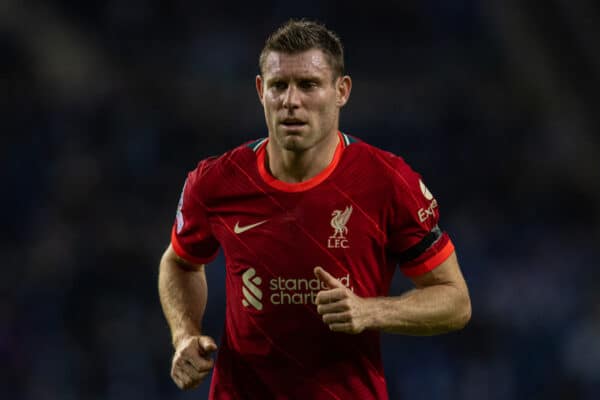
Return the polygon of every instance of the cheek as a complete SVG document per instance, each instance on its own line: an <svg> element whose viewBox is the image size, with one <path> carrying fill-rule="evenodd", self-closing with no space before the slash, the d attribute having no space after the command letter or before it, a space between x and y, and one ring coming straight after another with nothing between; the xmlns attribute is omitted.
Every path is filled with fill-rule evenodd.
<svg viewBox="0 0 600 400"><path fill-rule="evenodd" d="M322 123L327 124L329 123L329 121L335 118L335 114L337 110L337 108L334 101L333 100L329 100L323 104L319 111L320 117L322 119Z"/></svg>
<svg viewBox="0 0 600 400"><path fill-rule="evenodd" d="M265 112L268 114L272 114L277 108L278 103L278 99L276 98L272 95L267 95L264 100L264 104Z"/></svg>

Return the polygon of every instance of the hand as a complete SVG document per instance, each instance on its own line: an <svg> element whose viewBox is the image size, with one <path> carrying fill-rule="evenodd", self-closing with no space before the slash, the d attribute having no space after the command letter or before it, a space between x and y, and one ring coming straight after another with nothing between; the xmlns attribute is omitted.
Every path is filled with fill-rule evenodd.
<svg viewBox="0 0 600 400"><path fill-rule="evenodd" d="M315 267L314 272L315 276L328 287L328 290L323 290L319 291L316 298L317 312L321 315L324 322L328 325L330 330L337 332L342 332L352 334L356 334L360 333L367 328L369 315L368 306L368 300L355 295L352 291L331 275L321 267Z"/></svg>
<svg viewBox="0 0 600 400"><path fill-rule="evenodd" d="M197 387L203 381L213 368L214 362L211 357L211 353L215 351L217 347L212 337L197 335L195 336L189 336L179 342L172 362L171 377L180 389L189 389Z"/></svg>

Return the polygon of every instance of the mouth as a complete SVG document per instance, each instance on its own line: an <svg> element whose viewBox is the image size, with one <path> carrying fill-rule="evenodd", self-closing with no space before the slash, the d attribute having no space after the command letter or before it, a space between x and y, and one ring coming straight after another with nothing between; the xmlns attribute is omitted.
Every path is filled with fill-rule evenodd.
<svg viewBox="0 0 600 400"><path fill-rule="evenodd" d="M298 128L302 127L306 125L306 122L299 119L293 118L287 118L280 121L280 124L287 128L293 129L294 128Z"/></svg>

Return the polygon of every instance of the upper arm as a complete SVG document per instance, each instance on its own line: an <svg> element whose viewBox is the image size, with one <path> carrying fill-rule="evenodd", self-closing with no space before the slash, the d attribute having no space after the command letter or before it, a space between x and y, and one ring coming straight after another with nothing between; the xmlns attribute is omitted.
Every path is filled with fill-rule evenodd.
<svg viewBox="0 0 600 400"><path fill-rule="evenodd" d="M169 244L162 257L162 260L170 263L174 263L182 268L190 270L203 271L206 264L195 263L188 261L177 254L173 248L172 244Z"/></svg>
<svg viewBox="0 0 600 400"><path fill-rule="evenodd" d="M453 251L448 258L435 268L432 270L421 275L409 277L418 289L436 285L448 285L453 286L468 295L468 289L460 268L455 252Z"/></svg>

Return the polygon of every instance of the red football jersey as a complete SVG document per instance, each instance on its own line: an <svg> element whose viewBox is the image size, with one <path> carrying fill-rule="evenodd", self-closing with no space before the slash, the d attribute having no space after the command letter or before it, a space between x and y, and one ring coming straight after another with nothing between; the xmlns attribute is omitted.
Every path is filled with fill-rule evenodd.
<svg viewBox="0 0 600 400"><path fill-rule="evenodd" d="M243 145L219 157L204 160L187 176L170 240L178 256L195 263L207 263L215 258L219 246L223 248L226 260L226 314L224 334L219 348L210 391L210 399L362 399L388 399L380 351L379 331L366 331L357 335L332 332L322 320L314 305L316 294L323 288L312 272L319 265L362 297L386 296L396 267L409 277L428 272L442 263L454 250L449 237L438 228L439 211L437 202L418 175L399 157L339 132L340 142L330 165L313 179L293 185L276 180L265 167L266 138Z"/></svg>

